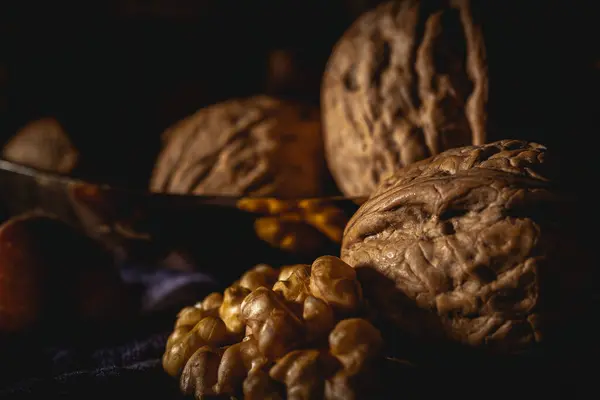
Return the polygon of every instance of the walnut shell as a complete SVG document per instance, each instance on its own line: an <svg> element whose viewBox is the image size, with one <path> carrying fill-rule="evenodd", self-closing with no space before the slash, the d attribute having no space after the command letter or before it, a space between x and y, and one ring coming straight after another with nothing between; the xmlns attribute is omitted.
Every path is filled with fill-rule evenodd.
<svg viewBox="0 0 600 400"><path fill-rule="evenodd" d="M16 133L5 145L2 151L2 157L9 161L21 164L42 170L64 174L72 173L79 161L79 152L75 147L59 122L52 118L44 118L29 123Z"/></svg>
<svg viewBox="0 0 600 400"><path fill-rule="evenodd" d="M151 191L184 194L237 195L270 195L282 197L304 197L319 196L322 191L322 183L325 166L318 111L298 104L263 96L231 100L202 109L169 129L164 135L164 147L157 161L150 184Z"/></svg>
<svg viewBox="0 0 600 400"><path fill-rule="evenodd" d="M326 155L330 170L343 193L350 196L368 195L382 179L401 167L451 148L473 144L483 144L486 140L486 127L487 75L484 43L477 16L469 1L435 2L410 0L388 2L361 16L342 37L336 46L326 68L322 89L323 118Z"/></svg>
<svg viewBox="0 0 600 400"><path fill-rule="evenodd" d="M541 145L516 141L502 142L450 150L423 162L403 169L359 209L346 228L342 248L342 259L357 269L365 294L379 312L403 330L416 336L449 339L475 346L486 346L504 351L519 350L541 340L552 325L566 315L581 289L583 263L576 262L580 253L575 245L577 236L570 222L573 203L553 186L551 179L538 174L546 160L546 149Z"/></svg>

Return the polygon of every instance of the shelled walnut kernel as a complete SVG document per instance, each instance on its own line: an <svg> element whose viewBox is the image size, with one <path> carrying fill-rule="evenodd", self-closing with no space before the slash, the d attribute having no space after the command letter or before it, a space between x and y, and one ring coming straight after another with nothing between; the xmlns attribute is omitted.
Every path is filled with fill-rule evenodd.
<svg viewBox="0 0 600 400"><path fill-rule="evenodd" d="M183 393L195 395L199 399L208 396L238 396L245 399L282 399L286 398L319 399L357 398L362 390L370 390L375 379L373 361L380 357L383 340L378 330L365 319L358 318L362 310L362 290L353 269L335 256L322 256L311 265L298 265L281 268L278 280L270 288L261 283L251 290L240 285L253 276L255 282L266 282L274 276L273 270L261 265L248 272L226 292L248 293L238 307L239 295L230 314L219 312L221 319L223 314L235 316L245 329L245 337L232 340L241 330L229 330L225 323L218 325L216 317L209 315L218 303L216 294L208 302L214 307L203 309L207 300L196 306L201 312L187 308L180 312L174 335L183 328L200 332L191 338L178 336L175 340L187 349L178 351L184 356L175 357L176 368L165 362L165 368L172 376L181 374L180 385ZM210 323L216 328L211 337L203 334L203 328ZM166 359L173 358L171 342L167 347ZM224 299L218 307L222 310L226 303ZM192 329L189 324L200 319Z"/></svg>

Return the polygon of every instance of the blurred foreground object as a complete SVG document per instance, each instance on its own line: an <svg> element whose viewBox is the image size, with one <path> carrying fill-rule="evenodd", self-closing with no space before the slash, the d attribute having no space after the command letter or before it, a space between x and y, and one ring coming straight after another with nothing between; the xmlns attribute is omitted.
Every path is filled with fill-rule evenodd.
<svg viewBox="0 0 600 400"><path fill-rule="evenodd" d="M97 321L114 318L126 310L128 306L119 277L112 264L112 259L91 240L77 232L59 220L47 215L33 213L14 217L0 226L0 332L16 332L29 329L42 323L70 320Z"/></svg>
<svg viewBox="0 0 600 400"><path fill-rule="evenodd" d="M58 121L52 118L44 118L29 123L20 130L7 142L2 151L2 157L6 160L42 170L50 172L54 172L62 174L70 174L77 166L79 159L79 153Z"/></svg>
<svg viewBox="0 0 600 400"><path fill-rule="evenodd" d="M289 251L309 254L325 247L327 242L341 244L342 234L349 217L346 213L332 202L322 199L308 199L297 201L290 201L274 199L250 198L244 198L238 202L238 207L243 210L256 213L265 214L265 216L257 218L254 225L257 236L274 247Z"/></svg>

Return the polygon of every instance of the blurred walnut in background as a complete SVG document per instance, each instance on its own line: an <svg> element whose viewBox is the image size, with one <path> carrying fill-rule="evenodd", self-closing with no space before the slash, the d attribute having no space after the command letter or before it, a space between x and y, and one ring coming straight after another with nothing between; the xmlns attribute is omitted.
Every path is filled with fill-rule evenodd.
<svg viewBox="0 0 600 400"><path fill-rule="evenodd" d="M10 161L46 171L54 172L62 174L70 174L77 166L79 159L79 153L71 141L68 135L58 121L52 118L44 118L29 123L21 129L7 142L2 151L2 157Z"/></svg>
<svg viewBox="0 0 600 400"><path fill-rule="evenodd" d="M445 2L417 1L411 0L388 2L362 15L342 37L333 51L325 72L322 90L322 100L326 153L329 166L341 190L347 195L368 195L384 177L401 167L451 148L471 144L483 144L486 140L486 125L487 75L483 37L477 16L468 1Z"/></svg>
<svg viewBox="0 0 600 400"><path fill-rule="evenodd" d="M204 108L166 131L163 137L164 147L155 166L150 187L155 192L214 195L246 195L290 197L315 197L321 195L325 172L319 115L314 108L265 96L256 96L251 98L231 100Z"/></svg>
<svg viewBox="0 0 600 400"><path fill-rule="evenodd" d="M296 253L311 254L327 247L328 243L339 245L341 243L343 231L348 221L348 215L333 203L320 199L304 199L299 201L289 200L282 200L271 198L245 198L238 201L238 209L265 215L257 218L254 223L254 228L258 237L276 248Z"/></svg>

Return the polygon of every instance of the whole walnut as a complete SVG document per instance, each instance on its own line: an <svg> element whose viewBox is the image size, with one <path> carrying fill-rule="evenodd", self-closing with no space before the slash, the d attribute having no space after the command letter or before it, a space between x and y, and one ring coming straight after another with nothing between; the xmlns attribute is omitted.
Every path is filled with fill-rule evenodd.
<svg viewBox="0 0 600 400"><path fill-rule="evenodd" d="M364 14L350 27L337 44L330 58L324 75L322 89L322 107L326 155L330 170L343 193L350 196L368 195L382 179L401 167L451 148L486 142L486 129L487 75L484 43L477 13L468 1L439 2L426 0L389 1Z"/></svg>
<svg viewBox="0 0 600 400"><path fill-rule="evenodd" d="M588 264L582 262L573 216L574 204L571 198L557 189L553 183L547 150L542 145L513 140L506 140L485 145L453 149L400 170L381 187L355 214L346 228L342 245L342 259L356 269L365 293L373 309L406 333L430 339L450 340L495 351L510 352L528 348L533 344L553 335L582 305L582 287Z"/></svg>
<svg viewBox="0 0 600 400"><path fill-rule="evenodd" d="M79 152L75 147L59 122L52 118L44 118L29 123L16 133L5 145L2 151L2 157L7 160L42 170L64 174L72 173L79 161Z"/></svg>
<svg viewBox="0 0 600 400"><path fill-rule="evenodd" d="M308 197L321 195L325 166L319 116L315 109L265 96L257 96L249 98L231 100L204 108L169 129L164 135L164 147L155 166L150 186L152 191L185 194L234 195L270 195L282 197Z"/></svg>

